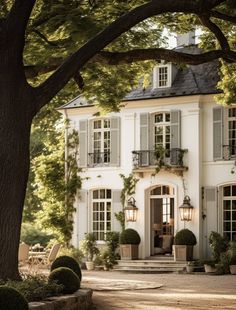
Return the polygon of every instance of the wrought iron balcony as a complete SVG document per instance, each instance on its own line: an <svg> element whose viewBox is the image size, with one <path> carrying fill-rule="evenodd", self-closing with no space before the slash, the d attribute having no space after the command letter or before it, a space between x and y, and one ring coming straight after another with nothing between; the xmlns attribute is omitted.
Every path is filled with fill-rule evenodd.
<svg viewBox="0 0 236 310"><path fill-rule="evenodd" d="M164 166L177 167L183 167L183 156L186 151L179 148L173 148L168 151L167 155L166 155L161 158L159 156L158 152L155 150L148 150L134 151L132 152L133 156L133 164L134 168L147 167L152 166L156 166L160 164L160 160L162 161L162 165Z"/></svg>
<svg viewBox="0 0 236 310"><path fill-rule="evenodd" d="M228 160L232 159L231 158L235 159L236 157L236 146L232 145L234 146L230 145L223 145L223 159Z"/></svg>
<svg viewBox="0 0 236 310"><path fill-rule="evenodd" d="M108 152L100 152L88 153L88 166L91 167L98 166L102 166L110 163L110 151L106 151Z"/></svg>

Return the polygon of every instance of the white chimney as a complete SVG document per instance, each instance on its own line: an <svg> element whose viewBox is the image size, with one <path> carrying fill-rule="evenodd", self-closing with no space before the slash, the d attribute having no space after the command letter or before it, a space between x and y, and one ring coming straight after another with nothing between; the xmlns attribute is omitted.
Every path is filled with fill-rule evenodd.
<svg viewBox="0 0 236 310"><path fill-rule="evenodd" d="M179 47L183 47L193 45L195 45L195 31L193 31L183 34L177 34L177 48Z"/></svg>

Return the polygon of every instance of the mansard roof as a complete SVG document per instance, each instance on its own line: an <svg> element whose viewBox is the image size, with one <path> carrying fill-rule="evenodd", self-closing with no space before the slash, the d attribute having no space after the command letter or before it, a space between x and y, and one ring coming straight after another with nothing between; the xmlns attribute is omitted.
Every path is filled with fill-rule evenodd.
<svg viewBox="0 0 236 310"><path fill-rule="evenodd" d="M124 100L133 100L148 99L170 97L185 96L190 95L211 94L215 94L220 92L216 87L217 83L219 79L218 72L218 62L214 61L195 66L187 66L182 69L179 69L171 86L166 88L157 88L153 89L152 85L145 89L140 87L127 94Z"/></svg>

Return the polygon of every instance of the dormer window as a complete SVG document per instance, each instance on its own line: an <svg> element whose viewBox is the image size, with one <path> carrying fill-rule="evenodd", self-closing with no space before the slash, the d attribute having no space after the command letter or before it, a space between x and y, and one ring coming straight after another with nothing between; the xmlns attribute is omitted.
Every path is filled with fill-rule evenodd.
<svg viewBox="0 0 236 310"><path fill-rule="evenodd" d="M175 77L176 73L176 69L174 65L170 63L166 64L160 64L154 67L153 74L153 88L164 88L171 87L172 82Z"/></svg>
<svg viewBox="0 0 236 310"><path fill-rule="evenodd" d="M158 87L166 87L168 83L168 67L166 66L162 66L164 67L159 67L158 70Z"/></svg>

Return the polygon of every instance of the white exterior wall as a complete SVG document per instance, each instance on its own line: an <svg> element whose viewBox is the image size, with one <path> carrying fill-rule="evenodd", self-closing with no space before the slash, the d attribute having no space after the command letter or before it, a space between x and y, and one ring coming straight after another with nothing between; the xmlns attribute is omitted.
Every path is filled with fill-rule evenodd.
<svg viewBox="0 0 236 310"><path fill-rule="evenodd" d="M140 150L140 113L149 113L176 110L181 110L181 149L187 149L188 153L184 155L184 165L188 167L188 171L184 172L182 177L170 172L161 170L157 175L153 176L153 171L147 170L140 174L135 175L140 179L136 186L135 198L138 209L138 217L136 222L132 223L127 223L126 227L130 227L135 229L139 232L142 241L139 248L141 259L150 255L150 200L148 196L150 189L158 185L171 185L175 190L175 200L174 211L175 223L174 230L175 232L185 227L193 231L197 237L198 243L194 250L196 257L202 256L202 252L204 240L203 222L202 215L203 210L202 193L202 187L209 186L214 186L219 187L220 185L236 181L235 175L230 173L234 161L213 161L213 129L212 110L215 105L212 94L203 96L187 96L172 98L142 100L126 102L120 113L113 113L110 115L120 116L121 120L121 162L120 167L96 167L84 169L82 175L83 179L82 189L90 191L94 189L105 188L117 190L123 188L123 182L119 175L121 173L127 176L132 172L132 150ZM79 121L83 119L90 119L95 112L97 112L96 107L81 107L83 108L66 109L67 115L71 122L72 127L78 129ZM185 195L189 195L191 199L191 203L194 207L192 222L185 223L180 220L178 208L182 203ZM77 210L75 217L74 235L72 241L75 246L78 246L82 235L91 229L88 217L83 225L83 230L88 230L78 234L78 218L84 215L79 214L80 207L80 203L78 198L75 206Z"/></svg>

